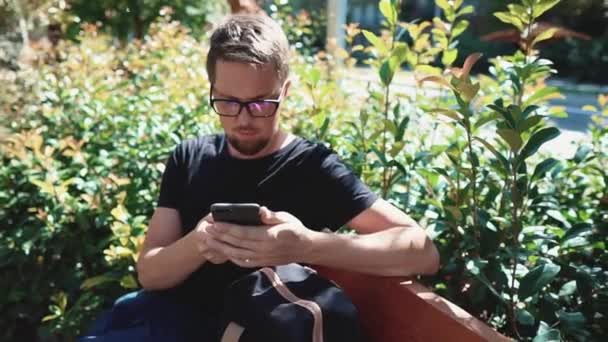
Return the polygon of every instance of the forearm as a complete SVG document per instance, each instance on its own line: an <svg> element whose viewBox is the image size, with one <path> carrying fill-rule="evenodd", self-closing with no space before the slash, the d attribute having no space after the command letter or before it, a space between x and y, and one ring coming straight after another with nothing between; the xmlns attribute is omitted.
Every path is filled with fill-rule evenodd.
<svg viewBox="0 0 608 342"><path fill-rule="evenodd" d="M312 232L313 247L309 255L304 257L306 263L321 265L351 270L364 273L388 276L406 276L418 274L432 274L437 271L439 264L439 255L432 242L421 228L417 226L410 227L397 227L370 234L360 235L353 235Z"/></svg>
<svg viewBox="0 0 608 342"><path fill-rule="evenodd" d="M183 282L188 276L202 265L206 260L203 255L207 247L194 237L197 231L193 231L168 246L149 249L144 254L140 255L137 265L138 277L140 283L145 289L152 290L157 290L171 288Z"/></svg>

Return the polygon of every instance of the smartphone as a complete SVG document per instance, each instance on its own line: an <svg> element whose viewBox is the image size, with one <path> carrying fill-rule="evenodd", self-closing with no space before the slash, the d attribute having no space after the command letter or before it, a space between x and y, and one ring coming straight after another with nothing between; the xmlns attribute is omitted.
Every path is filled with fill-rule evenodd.
<svg viewBox="0 0 608 342"><path fill-rule="evenodd" d="M261 225L262 223L260 217L260 206L255 203L216 203L211 205L210 210L215 221L233 223L243 225Z"/></svg>

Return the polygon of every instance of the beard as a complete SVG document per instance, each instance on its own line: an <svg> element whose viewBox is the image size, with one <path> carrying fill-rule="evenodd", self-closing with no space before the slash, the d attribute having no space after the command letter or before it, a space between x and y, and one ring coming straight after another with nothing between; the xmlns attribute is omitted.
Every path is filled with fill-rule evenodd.
<svg viewBox="0 0 608 342"><path fill-rule="evenodd" d="M270 141L270 138L257 138L259 139L245 141L233 135L227 135L227 140L235 150L244 155L249 156L254 155L258 153L266 147Z"/></svg>

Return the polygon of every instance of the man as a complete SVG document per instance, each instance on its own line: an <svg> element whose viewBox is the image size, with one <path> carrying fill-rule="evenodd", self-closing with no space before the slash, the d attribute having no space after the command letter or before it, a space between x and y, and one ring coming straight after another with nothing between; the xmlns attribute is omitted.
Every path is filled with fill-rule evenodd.
<svg viewBox="0 0 608 342"><path fill-rule="evenodd" d="M162 303L152 300L157 307L165 305L161 313L153 310L143 319L156 322L150 324L156 336L174 336L178 334L201 337L208 333L221 308L223 292L232 281L262 266L287 264L293 262L327 266L380 275L397 276L435 273L438 267L438 253L432 242L418 225L404 213L374 194L326 147L289 134L279 129L280 105L289 92L288 42L280 27L266 16L232 16L220 25L212 35L207 67L211 83L210 102L223 127L224 134L200 137L181 143L169 157L163 177L158 205L153 215L137 265L139 281L147 293L163 293ZM219 202L254 202L264 206L261 211L262 226L242 226L213 221L209 213L210 205ZM360 235L335 234L326 230L334 231L344 225L356 230ZM130 299L141 312L149 300ZM168 321L182 332L159 331L159 326L169 326Z"/></svg>

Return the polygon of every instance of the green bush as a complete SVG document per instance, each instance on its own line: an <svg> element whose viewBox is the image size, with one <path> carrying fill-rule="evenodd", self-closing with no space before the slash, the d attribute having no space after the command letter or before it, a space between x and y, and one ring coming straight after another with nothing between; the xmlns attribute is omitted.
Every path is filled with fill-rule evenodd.
<svg viewBox="0 0 608 342"><path fill-rule="evenodd" d="M590 145L581 145L574 157L565 160L542 152L542 144L560 133L548 125L547 116L562 115L559 108L548 107L547 100L561 94L544 83L553 72L550 62L539 57L530 41L525 51L491 60L490 74L473 77L468 73L480 55L469 56L461 69L451 66L458 57L457 39L468 27L466 16L474 10L458 1L437 0L443 15L431 21L398 22L397 1L382 0L379 7L385 18L385 30L380 36L362 31L371 46L298 54L294 46L293 87L282 111L282 125L298 134L327 142L376 191L419 221L432 236L443 258L440 274L423 279L429 286L502 332L521 340L602 340L606 335L608 307L606 235L608 228L608 136L604 120L608 112L606 96L599 96L598 103L585 109L597 112ZM25 329L38 328L38 334L49 339L70 340L91 322L92 318L120 294L138 287L133 266L157 197L159 181L168 152L182 139L219 130L206 102L209 88L204 68L206 47L179 24L161 17L143 41L120 46L94 26L85 25L76 42L61 42L59 62L15 75L20 82L0 100L17 114L8 127L10 133L1 146L0 189L0 256L0 279L0 294L0 339L13 340ZM556 1L526 0L496 15L521 30L553 5ZM358 82L344 76L354 73L352 53L367 53L369 68L377 74L378 82ZM413 89L402 89L392 81L401 66L413 69ZM360 32L355 24L347 28L349 43ZM291 27L292 38L305 31L308 21L302 21L303 28ZM533 16L524 15L531 6Z"/></svg>
<svg viewBox="0 0 608 342"><path fill-rule="evenodd" d="M0 233L1 279L0 292L7 295L0 300L2 340L11 340L15 333L16 320L27 320L35 326L42 322L45 329L41 334L54 333L69 340L105 305L125 289L138 288L133 265L158 194L158 184L168 151L183 139L214 130L216 126L209 117L206 96L209 87L205 70L206 47L193 39L183 27L175 23L163 21L154 25L148 38L142 44L133 44L124 49L114 46L110 37L98 33L95 26L86 26L77 43L63 42L61 48L61 62L44 67L36 73L36 88L19 119L11 122L12 132L2 147L3 162L0 173L0 224L4 229Z"/></svg>

